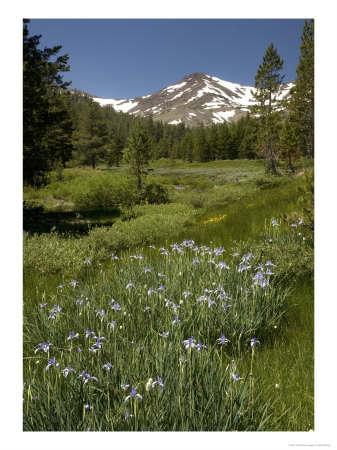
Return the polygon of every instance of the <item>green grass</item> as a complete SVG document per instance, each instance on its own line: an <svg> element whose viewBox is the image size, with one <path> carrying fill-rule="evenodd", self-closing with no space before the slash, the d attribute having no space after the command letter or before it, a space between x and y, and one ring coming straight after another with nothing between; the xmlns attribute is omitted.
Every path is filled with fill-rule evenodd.
<svg viewBox="0 0 337 450"><path fill-rule="evenodd" d="M171 204L137 206L129 212L130 220L123 223L121 216L113 226L93 229L84 237L68 237L57 234L25 237L24 322L24 429L29 430L204 430L228 430L305 431L314 427L313 343L313 235L304 227L291 228L288 216L297 206L299 177L265 178L256 162L223 161L218 167L214 164L158 163L151 176L181 183ZM167 248L184 237L193 238L198 245L224 246L227 251L215 258L226 262L231 269L220 269L208 262L210 255L194 255L187 249L184 255L163 255L147 246L154 241ZM274 263L271 290L252 286L252 270L238 274L237 268L242 256L253 252L252 266L270 260ZM232 305L224 313L217 298L217 306L197 301L206 288L216 290L221 283ZM49 356L54 356L62 367L46 371L48 355L41 351L33 354L38 344L48 340L54 344ZM87 350L95 341L83 337L88 327L107 339L96 354ZM242 175L239 181L221 183L215 182L215 168ZM91 380L86 384L72 372L65 378L61 371L69 363L79 374L84 369L100 381ZM199 352L183 350L182 341L192 336L208 346ZM165 387L146 390L148 379L162 376ZM64 308L56 321L47 318L55 302ZM132 385L143 397L143 401L131 399L124 403ZM242 380L236 383L230 375L233 358ZM149 287L157 288L163 283L167 291L151 296L146 295ZM262 344L254 347L253 366L249 341L254 334ZM223 332L231 341L222 347L215 342ZM122 311L113 311L109 302L113 298L122 305ZM79 332L79 339L66 341L70 331ZM107 318L95 317L99 308L105 308ZM108 360L115 368L108 374L103 366ZM107 329L107 319L117 321L114 330ZM164 307L168 297L180 308ZM119 386L127 381L131 385L125 393ZM75 289L68 285L74 278L80 283ZM136 289L125 289L129 280L135 284ZM276 227L269 225L273 217L281 224ZM129 258L134 253L143 255L144 259ZM118 251L119 260L111 259L111 253ZM76 302L79 297L84 300L83 309ZM167 340L158 335L169 330ZM186 298L182 294L186 289L193 293ZM91 260L90 267L83 262L88 256ZM176 315L181 323L171 324ZM183 355L189 363L178 362ZM38 302L48 302L42 310ZM231 257L236 249L240 257ZM197 256L201 264L191 262ZM61 290L56 288L61 282L65 287ZM152 270L145 275L145 265ZM133 416L125 419L126 410ZM74 350L81 346L81 354Z"/></svg>

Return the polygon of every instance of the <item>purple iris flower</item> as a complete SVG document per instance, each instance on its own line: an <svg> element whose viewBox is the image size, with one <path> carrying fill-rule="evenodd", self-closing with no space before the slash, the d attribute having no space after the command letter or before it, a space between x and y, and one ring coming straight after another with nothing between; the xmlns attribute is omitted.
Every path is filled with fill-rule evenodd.
<svg viewBox="0 0 337 450"><path fill-rule="evenodd" d="M192 262L192 264L200 264L200 262L198 258L195 258Z"/></svg>
<svg viewBox="0 0 337 450"><path fill-rule="evenodd" d="M145 273L148 273L152 271L147 267L145 267Z"/></svg>
<svg viewBox="0 0 337 450"><path fill-rule="evenodd" d="M87 332L86 333L85 338L87 338L92 335L94 337L95 337L95 333L93 332L89 329L85 331Z"/></svg>
<svg viewBox="0 0 337 450"><path fill-rule="evenodd" d="M96 377L92 376L88 373L87 373L84 371L82 371L81 375L78 376L81 378L83 378L83 384L85 385L88 381L93 380L97 382L98 382L98 379Z"/></svg>
<svg viewBox="0 0 337 450"><path fill-rule="evenodd" d="M156 293L156 291L152 288L150 287L147 293L148 296L152 294L153 292Z"/></svg>
<svg viewBox="0 0 337 450"><path fill-rule="evenodd" d="M100 337L94 336L95 340L96 338L96 343L92 344L95 346L100 349L102 345L101 342L102 340L106 340L106 338L104 337Z"/></svg>
<svg viewBox="0 0 337 450"><path fill-rule="evenodd" d="M78 283L76 280L72 280L69 284L71 285L69 286L75 287L79 284Z"/></svg>
<svg viewBox="0 0 337 450"><path fill-rule="evenodd" d="M222 261L220 262L216 265L217 268L224 269L229 269L229 268L225 262Z"/></svg>
<svg viewBox="0 0 337 450"><path fill-rule="evenodd" d="M250 346L252 347L256 344L260 344L260 343L257 339L256 337L253 337L250 342Z"/></svg>
<svg viewBox="0 0 337 450"><path fill-rule="evenodd" d="M278 222L273 218L271 221L272 226L279 226Z"/></svg>
<svg viewBox="0 0 337 450"><path fill-rule="evenodd" d="M117 303L113 304L112 309L117 310L121 310L122 309L119 303L115 302Z"/></svg>
<svg viewBox="0 0 337 450"><path fill-rule="evenodd" d="M265 264L265 266L274 266L274 265L271 261L267 261Z"/></svg>
<svg viewBox="0 0 337 450"><path fill-rule="evenodd" d="M133 386L131 389L131 394L124 399L125 404L131 397L135 399L138 397L142 402L143 398L140 394L137 394L135 389Z"/></svg>
<svg viewBox="0 0 337 450"><path fill-rule="evenodd" d="M157 334L160 336L164 338L165 339L168 337L169 333L170 332L164 332L161 334Z"/></svg>
<svg viewBox="0 0 337 450"><path fill-rule="evenodd" d="M150 307L149 306L145 306L144 311L144 312L150 309Z"/></svg>
<svg viewBox="0 0 337 450"><path fill-rule="evenodd" d="M109 327L111 329L115 327L115 321L111 320L113 321L107 323L107 327Z"/></svg>
<svg viewBox="0 0 337 450"><path fill-rule="evenodd" d="M60 313L62 310L62 308L57 304L55 304L53 309L56 313Z"/></svg>
<svg viewBox="0 0 337 450"><path fill-rule="evenodd" d="M126 288L126 289L131 288L129 287L135 288L134 284L130 281L127 285Z"/></svg>
<svg viewBox="0 0 337 450"><path fill-rule="evenodd" d="M174 305L173 301L171 305L174 310L175 313L179 307L180 310L181 307L180 306L175 304Z"/></svg>
<svg viewBox="0 0 337 450"><path fill-rule="evenodd" d="M106 317L105 316L105 310L101 308L99 308L96 314L96 318L98 315L101 315L102 318Z"/></svg>
<svg viewBox="0 0 337 450"><path fill-rule="evenodd" d="M38 344L38 348L34 351L35 355L39 350L43 350L45 353L49 353L48 352L50 348L50 346L52 346L54 345L48 342L45 343L42 343Z"/></svg>
<svg viewBox="0 0 337 450"><path fill-rule="evenodd" d="M188 291L184 291L182 294L185 298L185 300L188 296L192 295L192 293Z"/></svg>
<svg viewBox="0 0 337 450"><path fill-rule="evenodd" d="M189 348L194 348L195 346L195 342L196 342L194 338L193 337L193 336L188 339L184 341L183 342L184 347L185 345L185 350L187 350Z"/></svg>
<svg viewBox="0 0 337 450"><path fill-rule="evenodd" d="M157 380L152 383L152 388L154 388L157 383L163 390L164 388L164 386L163 381L161 377L157 376Z"/></svg>
<svg viewBox="0 0 337 450"><path fill-rule="evenodd" d="M45 369L46 371L50 370L48 369L53 366L57 368L60 366L59 363L56 362L55 357L53 357L48 360L48 364Z"/></svg>
<svg viewBox="0 0 337 450"><path fill-rule="evenodd" d="M227 343L228 342L230 342L225 336L223 333L222 336L216 340L218 343L218 345L223 345Z"/></svg>
<svg viewBox="0 0 337 450"><path fill-rule="evenodd" d="M72 366L68 366L64 369L60 371L63 373L63 374L66 379L68 375L68 374L73 371L74 372L76 371L72 368L70 367Z"/></svg>
<svg viewBox="0 0 337 450"><path fill-rule="evenodd" d="M239 374L238 373L234 374L231 370L231 375L235 382L240 381L238 380L243 380L243 378L239 377Z"/></svg>
<svg viewBox="0 0 337 450"><path fill-rule="evenodd" d="M156 289L159 291L166 291L165 287L166 286L162 285L158 288Z"/></svg>
<svg viewBox="0 0 337 450"><path fill-rule="evenodd" d="M74 332L70 332L68 337L67 340L67 341L71 340L75 338L78 338L79 334L77 332L76 336Z"/></svg>
<svg viewBox="0 0 337 450"><path fill-rule="evenodd" d="M127 390L128 389L130 385L127 383L123 384L122 383L121 387L123 390Z"/></svg>
<svg viewBox="0 0 337 450"><path fill-rule="evenodd" d="M90 259L88 258L87 257L84 261L84 263L90 265L91 263Z"/></svg>
<svg viewBox="0 0 337 450"><path fill-rule="evenodd" d="M241 273L244 271L248 270L250 267L251 266L247 266L244 264L240 263L239 266L238 272Z"/></svg>
<svg viewBox="0 0 337 450"><path fill-rule="evenodd" d="M197 350L197 353L201 353L200 352L202 348L207 349L207 347L201 342L199 342L196 346Z"/></svg>
<svg viewBox="0 0 337 450"><path fill-rule="evenodd" d="M253 279L257 282L259 280L264 278L264 276L262 272L258 271L254 276Z"/></svg>
<svg viewBox="0 0 337 450"><path fill-rule="evenodd" d="M106 372L110 372L110 370L114 367L109 363L111 362L107 362L106 364L101 367L104 368L108 371Z"/></svg>
<svg viewBox="0 0 337 450"><path fill-rule="evenodd" d="M43 308L48 304L46 303L39 303L39 305L42 309Z"/></svg>
<svg viewBox="0 0 337 450"><path fill-rule="evenodd" d="M178 317L175 317L172 323L173 324L179 323L179 321Z"/></svg>
<svg viewBox="0 0 337 450"><path fill-rule="evenodd" d="M76 302L77 305L78 303L81 307L83 305L83 301L80 297Z"/></svg>
<svg viewBox="0 0 337 450"><path fill-rule="evenodd" d="M217 306L216 302L210 297L208 300L208 308L209 308L213 305Z"/></svg>

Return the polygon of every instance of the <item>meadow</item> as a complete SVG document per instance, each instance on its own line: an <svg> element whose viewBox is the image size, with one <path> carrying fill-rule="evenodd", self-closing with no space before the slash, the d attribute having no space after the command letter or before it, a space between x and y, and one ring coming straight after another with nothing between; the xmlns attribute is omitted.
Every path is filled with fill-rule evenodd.
<svg viewBox="0 0 337 450"><path fill-rule="evenodd" d="M147 178L148 189L142 199L138 197L135 187L123 168L111 170L64 169L61 180L52 172L48 186L41 189L27 189L24 193L26 213L24 240L24 318L23 429L34 431L307 431L314 428L313 233L311 226L310 189L307 175L267 177L258 162L241 160L206 163L156 162ZM306 161L304 170L310 172L310 163Z"/></svg>

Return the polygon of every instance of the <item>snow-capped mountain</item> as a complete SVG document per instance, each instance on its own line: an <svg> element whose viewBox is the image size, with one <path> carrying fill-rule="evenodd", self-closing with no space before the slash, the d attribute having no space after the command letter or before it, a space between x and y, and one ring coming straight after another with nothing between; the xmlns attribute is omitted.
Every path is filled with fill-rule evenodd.
<svg viewBox="0 0 337 450"><path fill-rule="evenodd" d="M112 105L116 110L144 117L151 115L156 119L172 124L184 123L189 126L204 124L221 123L225 121L232 122L237 120L248 112L248 107L254 104L252 93L256 88L222 80L218 78L200 73L195 73L185 77L180 81L161 90L157 93L131 99L110 99L91 96L93 100L102 105ZM277 99L285 99L294 83L284 83L281 88Z"/></svg>

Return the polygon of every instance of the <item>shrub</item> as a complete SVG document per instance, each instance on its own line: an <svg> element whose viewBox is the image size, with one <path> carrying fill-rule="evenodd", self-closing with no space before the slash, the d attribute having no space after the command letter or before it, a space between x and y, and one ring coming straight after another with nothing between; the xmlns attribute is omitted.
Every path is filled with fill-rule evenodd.
<svg viewBox="0 0 337 450"><path fill-rule="evenodd" d="M82 181L81 184L74 186L70 194L72 200L75 204L75 207L80 210L114 209L120 205L132 205L137 199L137 191L133 181L121 176L113 177L103 174L98 175L100 176L88 178Z"/></svg>
<svg viewBox="0 0 337 450"><path fill-rule="evenodd" d="M145 186L143 197L147 202L151 204L155 204L168 203L169 201L169 195L167 187L159 183L155 182L151 182Z"/></svg>
<svg viewBox="0 0 337 450"><path fill-rule="evenodd" d="M282 184L281 179L277 178L274 176L259 176L261 177L257 177L254 181L255 186L261 190L279 186Z"/></svg>

